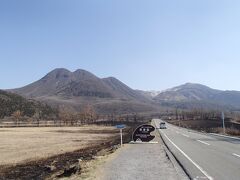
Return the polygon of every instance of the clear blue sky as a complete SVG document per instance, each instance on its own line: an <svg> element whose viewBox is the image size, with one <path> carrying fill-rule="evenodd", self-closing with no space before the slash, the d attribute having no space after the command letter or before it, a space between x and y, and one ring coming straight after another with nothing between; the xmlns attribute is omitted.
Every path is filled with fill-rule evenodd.
<svg viewBox="0 0 240 180"><path fill-rule="evenodd" d="M100 77L114 76L133 88L147 90L152 89L161 90L188 82L201 83L219 89L231 89L240 90L240 0L223 0L112 0L4 0L0 0L0 89L20 87L39 79L54 68L63 67L71 70L82 69L88 70Z"/></svg>

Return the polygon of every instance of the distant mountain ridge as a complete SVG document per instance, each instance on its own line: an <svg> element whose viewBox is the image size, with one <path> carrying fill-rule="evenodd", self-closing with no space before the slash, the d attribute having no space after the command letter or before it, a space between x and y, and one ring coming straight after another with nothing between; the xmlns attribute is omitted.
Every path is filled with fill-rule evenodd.
<svg viewBox="0 0 240 180"><path fill-rule="evenodd" d="M190 83L186 83L186 84L169 89L161 93L153 99L154 101L163 105L165 105L173 107L177 107L181 108L182 107L187 108L185 107L191 108L191 106L195 108L211 108L209 109L217 108L221 108L240 109L240 92L238 91L224 91L213 89L203 85L199 84Z"/></svg>

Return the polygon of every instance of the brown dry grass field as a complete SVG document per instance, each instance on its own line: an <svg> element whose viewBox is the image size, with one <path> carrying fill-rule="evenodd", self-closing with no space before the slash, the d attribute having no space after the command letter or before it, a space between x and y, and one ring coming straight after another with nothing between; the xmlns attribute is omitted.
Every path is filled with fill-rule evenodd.
<svg viewBox="0 0 240 180"><path fill-rule="evenodd" d="M14 165L49 157L64 153L82 149L98 144L112 137L117 135L118 131L114 127L98 126L90 125L92 126L74 127L57 127L35 128L0 128L0 166L5 165Z"/></svg>

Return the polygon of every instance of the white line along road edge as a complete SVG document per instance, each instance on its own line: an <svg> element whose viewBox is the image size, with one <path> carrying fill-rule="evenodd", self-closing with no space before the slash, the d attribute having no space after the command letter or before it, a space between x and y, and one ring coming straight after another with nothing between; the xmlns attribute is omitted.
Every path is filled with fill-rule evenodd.
<svg viewBox="0 0 240 180"><path fill-rule="evenodd" d="M165 133L163 133L166 138L181 152L189 161L203 173L209 180L213 180L213 178L209 175L208 174L205 170L204 170L197 164L185 153L174 143L173 143Z"/></svg>
<svg viewBox="0 0 240 180"><path fill-rule="evenodd" d="M199 140L196 140L199 142L206 145L210 146L211 145L203 141Z"/></svg>
<svg viewBox="0 0 240 180"><path fill-rule="evenodd" d="M181 134L184 136L189 138L189 136L185 134Z"/></svg>
<svg viewBox="0 0 240 180"><path fill-rule="evenodd" d="M231 154L240 158L240 155L239 155L235 153Z"/></svg>

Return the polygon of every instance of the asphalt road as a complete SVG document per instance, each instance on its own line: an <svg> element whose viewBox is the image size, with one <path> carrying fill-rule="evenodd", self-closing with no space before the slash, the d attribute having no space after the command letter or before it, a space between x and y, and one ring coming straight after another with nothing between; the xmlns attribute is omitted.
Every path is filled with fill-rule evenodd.
<svg viewBox="0 0 240 180"><path fill-rule="evenodd" d="M171 125L167 123L167 129L163 129L159 130L164 140L171 151L176 157L180 162L192 179L227 180L240 180L240 140L226 137L222 137L209 134L201 133ZM158 128L161 120L154 120Z"/></svg>

